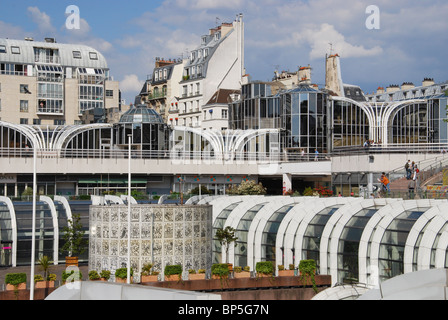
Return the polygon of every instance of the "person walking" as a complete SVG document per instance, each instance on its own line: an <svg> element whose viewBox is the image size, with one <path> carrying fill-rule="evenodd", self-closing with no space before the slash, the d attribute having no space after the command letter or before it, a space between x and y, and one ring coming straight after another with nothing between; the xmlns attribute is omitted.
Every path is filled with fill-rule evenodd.
<svg viewBox="0 0 448 320"><path fill-rule="evenodd" d="M414 199L415 191L416 181L412 179L411 178L408 184L409 199Z"/></svg>
<svg viewBox="0 0 448 320"><path fill-rule="evenodd" d="M411 179L412 170L411 168L411 164L410 160L408 160L405 165L406 173L406 179L409 180Z"/></svg>
<svg viewBox="0 0 448 320"><path fill-rule="evenodd" d="M315 156L314 161L318 161L318 159L319 153L317 149L315 149Z"/></svg>
<svg viewBox="0 0 448 320"><path fill-rule="evenodd" d="M382 183L382 187L384 192L390 193L390 182L385 173L384 171L381 176L381 177L382 178L377 180Z"/></svg>

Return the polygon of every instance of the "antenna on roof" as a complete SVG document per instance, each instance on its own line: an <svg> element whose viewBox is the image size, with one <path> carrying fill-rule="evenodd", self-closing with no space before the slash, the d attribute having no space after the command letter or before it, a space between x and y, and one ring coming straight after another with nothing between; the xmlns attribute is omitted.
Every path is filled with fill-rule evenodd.
<svg viewBox="0 0 448 320"><path fill-rule="evenodd" d="M330 47L330 57L332 55L333 49L333 44L331 43L329 43Z"/></svg>
<svg viewBox="0 0 448 320"><path fill-rule="evenodd" d="M220 18L218 17L217 16L215 22L216 26L218 26L220 22Z"/></svg>

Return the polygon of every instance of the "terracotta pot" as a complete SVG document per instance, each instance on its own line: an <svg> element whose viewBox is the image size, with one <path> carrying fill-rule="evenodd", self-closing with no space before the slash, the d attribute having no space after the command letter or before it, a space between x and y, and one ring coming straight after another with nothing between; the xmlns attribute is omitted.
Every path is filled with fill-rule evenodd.
<svg viewBox="0 0 448 320"><path fill-rule="evenodd" d="M54 281L37 281L39 282L35 282L35 287L36 289L47 288L54 288Z"/></svg>
<svg viewBox="0 0 448 320"><path fill-rule="evenodd" d="M243 272L234 272L234 278L249 278L251 277L251 273L246 271L241 271Z"/></svg>
<svg viewBox="0 0 448 320"><path fill-rule="evenodd" d="M272 277L273 275L271 274L257 273L257 277L260 278L268 277Z"/></svg>
<svg viewBox="0 0 448 320"><path fill-rule="evenodd" d="M6 284L6 290L9 291L13 291L17 289L18 290L25 290L26 288L26 283L21 283L16 286L10 284Z"/></svg>
<svg viewBox="0 0 448 320"><path fill-rule="evenodd" d="M222 277L218 275L212 275L212 279L227 279L228 277L228 275Z"/></svg>
<svg viewBox="0 0 448 320"><path fill-rule="evenodd" d="M278 272L278 276L294 276L294 270L279 270Z"/></svg>
<svg viewBox="0 0 448 320"><path fill-rule="evenodd" d="M65 258L66 262L66 267L70 266L74 266L78 267L78 257L67 257Z"/></svg>
<svg viewBox="0 0 448 320"><path fill-rule="evenodd" d="M157 282L158 280L158 275L145 275L141 276L141 281L142 283L147 282Z"/></svg>
<svg viewBox="0 0 448 320"><path fill-rule="evenodd" d="M189 274L189 280L204 280L205 278L205 274Z"/></svg>
<svg viewBox="0 0 448 320"><path fill-rule="evenodd" d="M117 283L127 283L127 278L122 279L117 277L115 279L116 284ZM130 283L133 283L133 276L131 276L130 279Z"/></svg>
<svg viewBox="0 0 448 320"><path fill-rule="evenodd" d="M181 275L174 274L176 275L165 275L165 281L177 281L181 280Z"/></svg>

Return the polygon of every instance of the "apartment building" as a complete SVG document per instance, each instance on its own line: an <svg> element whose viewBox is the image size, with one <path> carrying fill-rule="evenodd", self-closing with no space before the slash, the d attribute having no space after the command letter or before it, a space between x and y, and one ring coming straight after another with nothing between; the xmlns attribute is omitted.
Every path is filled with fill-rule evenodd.
<svg viewBox="0 0 448 320"><path fill-rule="evenodd" d="M210 129L210 128L219 130L223 128L221 121L216 122L216 126L210 127L210 122L204 124L204 120L209 120L211 113L226 116L226 112L221 110L222 104L218 113L213 111L213 104L208 104L212 99L214 95L219 94L221 89L230 90L240 90L245 73L244 62L244 29L243 16L239 13L233 23L224 23L209 30L209 35L202 35L200 45L189 53L188 57L183 60L183 72L179 81L180 94L170 101L168 124L175 126L186 126L195 128ZM226 117L219 120L226 120Z"/></svg>
<svg viewBox="0 0 448 320"><path fill-rule="evenodd" d="M0 39L0 120L18 124L45 125L82 124L82 114L89 110L115 108L119 107L120 103L119 86L117 81L111 80L107 63L103 55L95 49L84 45L64 44L57 43L54 38L47 38L42 42L35 41L29 37L23 40Z"/></svg>

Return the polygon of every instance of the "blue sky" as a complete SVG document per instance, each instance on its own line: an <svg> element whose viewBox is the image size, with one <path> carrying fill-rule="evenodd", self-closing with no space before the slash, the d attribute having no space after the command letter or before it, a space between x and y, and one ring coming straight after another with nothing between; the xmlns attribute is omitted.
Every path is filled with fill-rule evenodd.
<svg viewBox="0 0 448 320"><path fill-rule="evenodd" d="M163 0L153 1L131 0L62 1L50 0L33 1L17 0L1 0L0 5L0 37L19 39L26 37L42 40L46 37L55 37L60 43L82 43L100 50L106 58L114 78L120 81L120 87L127 102L132 102L153 68L155 57L178 58L200 44L200 36L220 22L232 22L238 13L244 14L245 30L245 60L246 70L254 80L270 80L276 68L280 70L296 71L298 67L310 64L313 69L312 81L324 85L324 58L332 43L333 51L341 56L343 82L351 84L357 84L367 93L373 92L377 87L412 82L418 86L425 77L432 77L437 82L448 81L448 0L399 0L393 1L379 0L375 2L362 0L228 0L224 1L208 0ZM64 26L67 18L65 11L68 5L77 5L80 11L81 25L80 30L69 30ZM365 10L372 3L379 9L379 29L368 29L365 22L370 16Z"/></svg>

